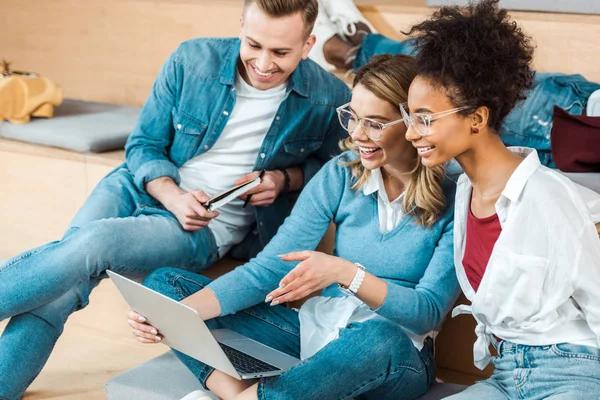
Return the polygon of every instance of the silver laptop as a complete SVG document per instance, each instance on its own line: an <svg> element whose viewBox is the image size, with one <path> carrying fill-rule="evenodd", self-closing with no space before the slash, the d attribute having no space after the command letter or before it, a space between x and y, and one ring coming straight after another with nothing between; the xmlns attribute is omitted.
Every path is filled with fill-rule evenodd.
<svg viewBox="0 0 600 400"><path fill-rule="evenodd" d="M157 328L163 337L162 343L202 362L237 379L250 379L280 375L301 361L288 355L228 329L220 329L210 330L199 315L196 310L150 289L140 284L111 271L106 271L133 310L145 316L150 324Z"/></svg>

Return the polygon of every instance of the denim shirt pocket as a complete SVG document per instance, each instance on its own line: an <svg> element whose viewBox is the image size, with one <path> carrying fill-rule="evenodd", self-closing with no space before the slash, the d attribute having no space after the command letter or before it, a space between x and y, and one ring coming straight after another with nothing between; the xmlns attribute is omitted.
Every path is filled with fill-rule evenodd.
<svg viewBox="0 0 600 400"><path fill-rule="evenodd" d="M188 160L193 157L204 138L207 128L207 124L181 111L174 108L172 112L173 116L173 124L175 133L170 150L170 157L179 168L182 165Z"/></svg>
<svg viewBox="0 0 600 400"><path fill-rule="evenodd" d="M526 328L530 318L540 311L540 303L549 266L549 262L545 257L518 254L506 248L502 249L495 249L486 273L490 273L485 302L490 309L489 321L494 325L504 325L512 327Z"/></svg>
<svg viewBox="0 0 600 400"><path fill-rule="evenodd" d="M283 145L283 150L285 153L297 158L301 158L304 159L322 146L322 138L294 138L286 141Z"/></svg>

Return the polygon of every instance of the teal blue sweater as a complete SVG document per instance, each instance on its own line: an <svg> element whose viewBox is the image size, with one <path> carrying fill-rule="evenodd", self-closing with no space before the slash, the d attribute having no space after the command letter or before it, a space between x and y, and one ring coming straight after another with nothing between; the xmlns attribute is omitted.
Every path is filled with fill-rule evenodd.
<svg viewBox="0 0 600 400"><path fill-rule="evenodd" d="M335 255L353 262L358 262L365 266L367 271L388 282L388 290L384 303L374 312L398 324L408 331L417 335L423 335L439 326L457 298L460 291L453 264L453 208L455 183L448 179L443 183L447 206L436 223L430 229L419 226L411 216L406 216L390 233L382 234L379 230L377 193L368 196L351 189L354 179L349 168L339 164L357 156L345 153L328 162L313 178L302 192L290 215L270 242L258 256L242 266L212 282L209 286L214 292L220 304L223 315L231 314L264 301L266 295L277 287L280 281L298 262L283 262L278 255L295 251L314 250L332 221L336 224ZM343 296L335 284L323 291L323 296Z"/></svg>

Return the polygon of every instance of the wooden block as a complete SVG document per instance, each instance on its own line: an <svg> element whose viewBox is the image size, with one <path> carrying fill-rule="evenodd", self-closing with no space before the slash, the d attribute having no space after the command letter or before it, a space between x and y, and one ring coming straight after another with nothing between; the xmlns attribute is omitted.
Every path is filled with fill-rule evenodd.
<svg viewBox="0 0 600 400"><path fill-rule="evenodd" d="M483 372L475 367L473 361L473 346L476 340L475 329L476 324L474 318L470 315L460 315L453 318L448 316L441 329L436 339L435 359L437 367L461 372L467 374L484 378L489 377L494 369L489 365ZM461 294L455 306L461 304L469 304L469 301ZM457 381L453 383L464 383Z"/></svg>

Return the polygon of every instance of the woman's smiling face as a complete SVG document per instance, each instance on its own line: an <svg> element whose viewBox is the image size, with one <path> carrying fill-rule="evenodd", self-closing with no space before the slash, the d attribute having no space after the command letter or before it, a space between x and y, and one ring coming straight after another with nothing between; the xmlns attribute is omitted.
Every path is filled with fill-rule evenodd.
<svg viewBox="0 0 600 400"><path fill-rule="evenodd" d="M411 168L414 163L415 155L415 148L405 139L406 127L404 123L400 123L388 127L383 130L381 139L374 141L365 132L363 124L359 124L351 134L351 138L356 145L361 158L361 162L365 168L370 170L385 166L401 169ZM398 107L376 96L364 86L359 83L354 87L350 107L352 112L359 118L368 118L384 124L400 120L402 116Z"/></svg>
<svg viewBox="0 0 600 400"><path fill-rule="evenodd" d="M412 125L406 132L406 137L417 150L423 164L428 167L438 166L466 152L472 145L471 120L456 113L431 121L428 136L421 136ZM411 84L408 95L408 108L411 113L431 114L446 111L455 108L446 95L437 87L433 85L425 78L417 76Z"/></svg>

